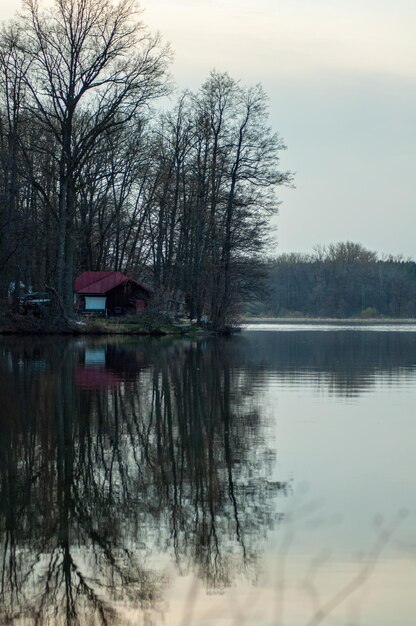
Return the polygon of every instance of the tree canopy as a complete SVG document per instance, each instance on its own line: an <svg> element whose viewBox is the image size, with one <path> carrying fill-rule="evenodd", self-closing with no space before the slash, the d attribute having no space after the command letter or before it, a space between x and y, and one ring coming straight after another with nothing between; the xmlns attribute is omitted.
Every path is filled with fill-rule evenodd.
<svg viewBox="0 0 416 626"><path fill-rule="evenodd" d="M198 91L179 94L175 105L163 112L149 104L170 91L168 69L171 53L158 36L149 33L133 0L56 0L47 11L35 0L25 0L23 14L11 23L3 25L0 38L0 258L3 293L11 281L42 288L46 281L55 287L69 313L72 309L74 276L81 270L112 269L126 271L144 280L159 291L186 302L193 318L208 315L217 326L233 316L246 280L248 258L257 256L266 244L268 217L277 211L276 188L291 181L291 174L279 170L279 153L285 147L279 136L268 126L268 99L260 85L246 87L226 73L213 71Z"/></svg>

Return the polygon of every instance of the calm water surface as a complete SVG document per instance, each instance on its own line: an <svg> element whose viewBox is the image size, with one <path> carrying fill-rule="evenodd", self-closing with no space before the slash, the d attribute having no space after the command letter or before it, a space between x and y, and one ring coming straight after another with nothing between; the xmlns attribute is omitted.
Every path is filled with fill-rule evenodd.
<svg viewBox="0 0 416 626"><path fill-rule="evenodd" d="M255 327L229 339L111 339L5 338L0 345L0 624L191 626L315 626L319 624L351 626L413 626L416 622L416 462L416 333L414 328L387 329L302 328Z"/></svg>

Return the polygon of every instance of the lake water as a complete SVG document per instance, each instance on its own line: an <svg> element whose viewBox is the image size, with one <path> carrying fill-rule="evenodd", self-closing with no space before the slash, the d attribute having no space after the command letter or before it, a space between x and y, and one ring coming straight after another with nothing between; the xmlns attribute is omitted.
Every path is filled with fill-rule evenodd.
<svg viewBox="0 0 416 626"><path fill-rule="evenodd" d="M0 624L45 625L245 626L413 626L416 622L416 469L416 328L255 327L227 339L87 338L3 338L0 345Z"/></svg>

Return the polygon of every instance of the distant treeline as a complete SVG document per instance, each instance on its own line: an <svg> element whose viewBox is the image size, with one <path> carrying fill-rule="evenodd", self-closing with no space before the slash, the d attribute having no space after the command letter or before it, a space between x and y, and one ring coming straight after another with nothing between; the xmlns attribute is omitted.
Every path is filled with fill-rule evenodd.
<svg viewBox="0 0 416 626"><path fill-rule="evenodd" d="M266 266L268 289L265 299L250 310L254 314L277 316L289 316L293 315L329 317L375 317L380 315L400 318L401 317L416 317L416 262L398 257L382 257L358 244L350 242L344 242L318 248L311 254L283 254L274 259L269 260Z"/></svg>

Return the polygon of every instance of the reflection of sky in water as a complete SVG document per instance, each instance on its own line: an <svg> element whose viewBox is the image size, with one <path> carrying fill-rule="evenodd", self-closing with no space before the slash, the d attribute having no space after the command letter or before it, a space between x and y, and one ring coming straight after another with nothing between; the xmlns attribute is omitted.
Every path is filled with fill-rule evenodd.
<svg viewBox="0 0 416 626"><path fill-rule="evenodd" d="M327 345L322 354L318 333L312 341L312 360L310 356L310 335L304 343L300 334L293 334L288 341L273 341L255 333L243 334L249 360L243 366L262 372L261 377L254 374L253 393L270 421L277 458L273 478L290 482L290 497L278 501L278 508L286 517L269 538L257 586L232 588L219 598L207 597L193 579L179 579L169 594L171 624L184 624L189 615L182 602L185 597L197 597L192 612L192 623L199 626L207 624L240 624L270 626L314 626L318 624L358 626L414 626L416 619L413 584L416 570L416 533L414 460L416 388L415 352L410 345L407 350L401 342L385 359L384 339L391 346L391 336L364 341L365 360L354 350L353 373L340 352Z"/></svg>
<svg viewBox="0 0 416 626"><path fill-rule="evenodd" d="M285 576L292 580L287 595L287 610L284 625L306 623L298 606L312 607L318 596L329 597L329 591L337 592L355 578L366 555L376 542L382 524L388 525L406 512L406 518L398 520L398 527L385 542L377 565L366 583L349 596L336 611L338 621L328 623L362 623L368 626L410 625L416 622L416 609L409 581L414 580L416 561L416 523L415 506L416 484L414 469L416 426L414 411L416 404L416 371L414 367L395 368L391 371L374 370L360 381L361 390L352 401L340 393L331 393L331 374L310 370L293 372L282 380L277 372L268 377L268 388L262 405L274 421L277 453L276 475L282 480L291 480L293 494L282 506L294 522L287 527L288 545L284 546L280 530L274 536L275 545L288 552ZM267 553L271 570L276 553L273 549ZM345 622L348 611L352 621ZM355 611L356 621L352 620Z"/></svg>
<svg viewBox="0 0 416 626"><path fill-rule="evenodd" d="M245 332L228 340L159 340L5 341L0 361L8 394L3 394L8 411L0 444L0 457L11 465L0 465L6 488L2 493L20 501L8 512L29 517L19 531L31 560L30 541L41 541L46 522L33 526L32 498L48 502L47 529L50 533L42 563L47 563L50 549L64 562L65 546L54 529L67 530L68 554L91 582L97 574L105 587L112 557L128 575L140 576L144 601L123 602L139 583L122 585L116 608L124 623L149 625L311 626L319 623L350 626L414 626L416 618L412 587L416 563L414 448L416 425L413 415L416 397L416 333L321 331ZM25 474L16 474L13 463L21 460L20 436L34 456L35 468L25 484ZM272 482L287 481L290 488L279 495ZM0 533L5 534L3 512L0 508ZM44 361L44 373L32 366ZM319 619L319 608L330 617ZM216 556L217 540L222 554Z"/></svg>

